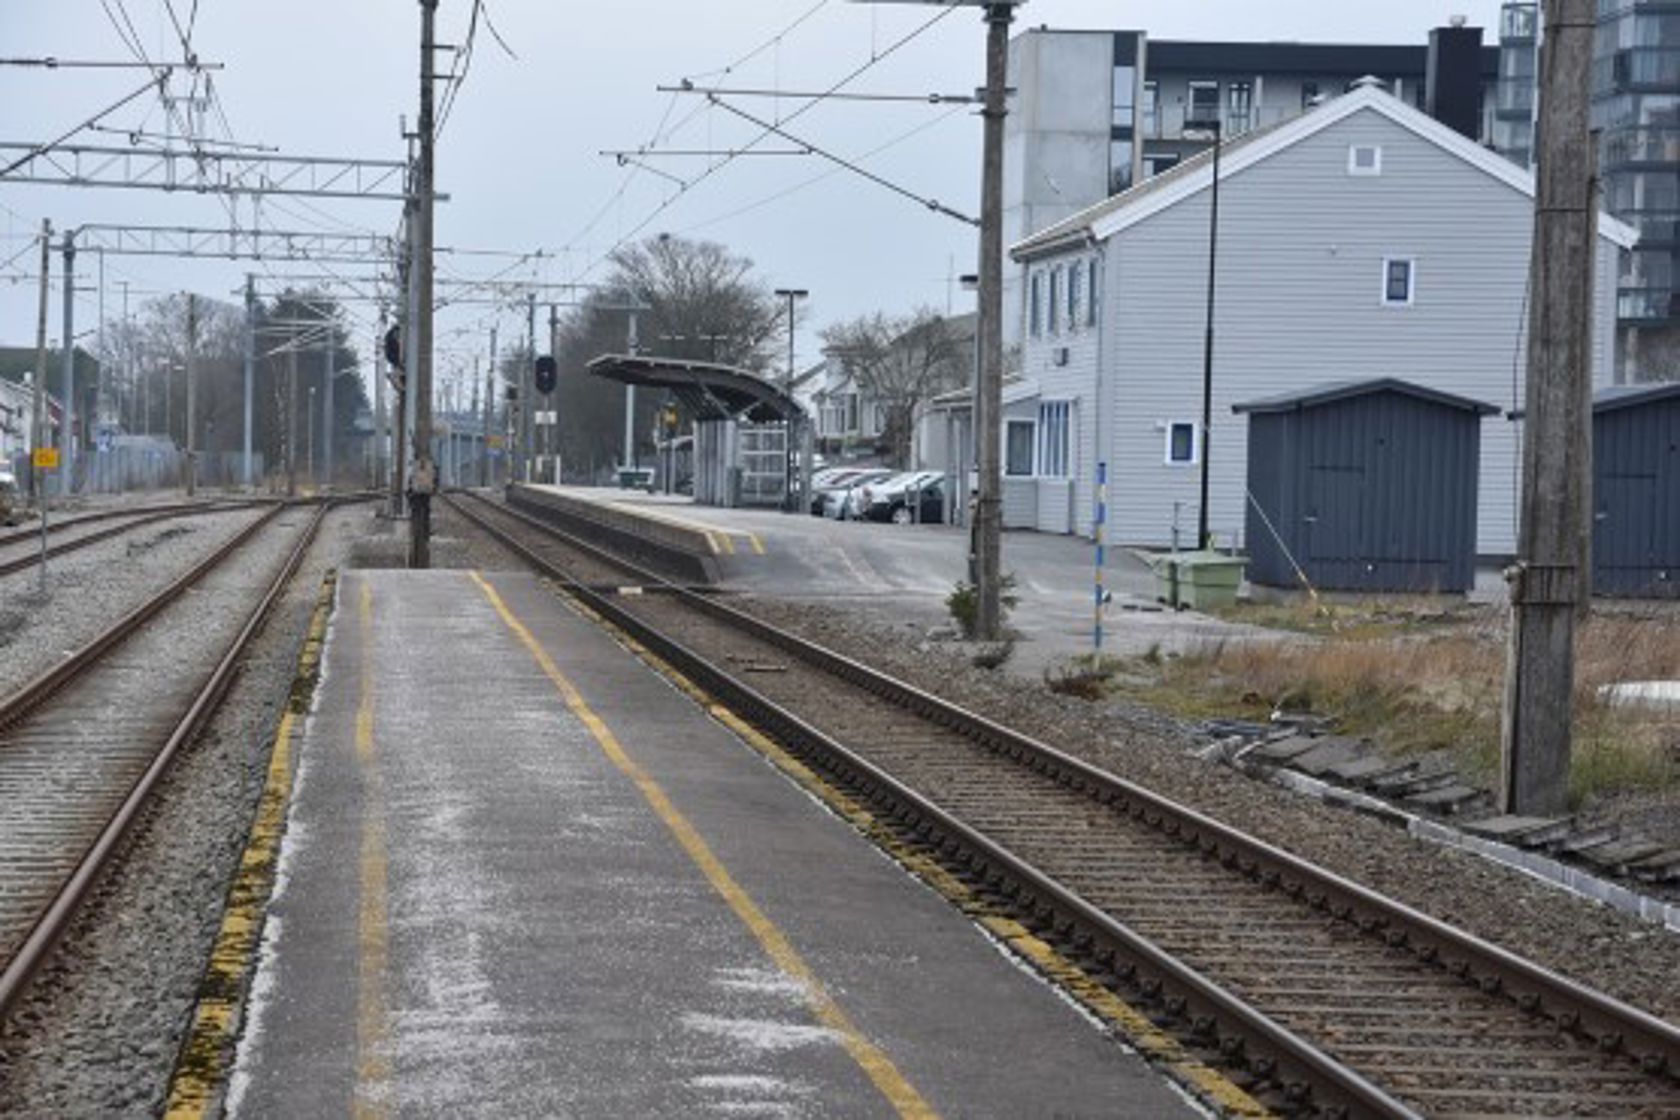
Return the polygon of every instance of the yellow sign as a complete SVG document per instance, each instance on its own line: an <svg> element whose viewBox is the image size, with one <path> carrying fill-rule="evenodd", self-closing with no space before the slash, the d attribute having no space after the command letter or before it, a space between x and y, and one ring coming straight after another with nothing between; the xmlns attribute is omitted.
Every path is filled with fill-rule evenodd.
<svg viewBox="0 0 1680 1120"><path fill-rule="evenodd" d="M60 464L60 454L58 448L48 447L34 448L32 459L33 466L37 469L54 470L58 469Z"/></svg>
<svg viewBox="0 0 1680 1120"><path fill-rule="evenodd" d="M497 435L492 435L488 437L488 446L493 449L498 449L502 447L504 443L504 437Z"/></svg>

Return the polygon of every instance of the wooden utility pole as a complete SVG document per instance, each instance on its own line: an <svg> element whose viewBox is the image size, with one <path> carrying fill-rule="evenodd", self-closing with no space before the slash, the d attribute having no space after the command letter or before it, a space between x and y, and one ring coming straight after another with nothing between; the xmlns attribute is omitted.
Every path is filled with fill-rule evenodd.
<svg viewBox="0 0 1680 1120"><path fill-rule="evenodd" d="M409 566L418 570L430 567L430 498L436 487L436 468L432 453L432 411L433 277L435 149L434 83L435 71L435 19L438 0L420 0L422 20L419 131L419 148L413 276L416 292L417 314L415 351L408 363L413 371L409 397L414 412L415 441L410 482L410 533Z"/></svg>
<svg viewBox="0 0 1680 1120"><path fill-rule="evenodd" d="M978 453L979 480L974 537L977 596L976 636L985 641L997 641L1002 637L1001 550L1002 513L1001 424L1003 365L1002 318L1002 204L1004 127L1007 107L1008 30L1015 6L1014 1L989 3L984 11L988 27L983 138L982 196L979 273L978 343L980 356L973 414Z"/></svg>
<svg viewBox="0 0 1680 1120"><path fill-rule="evenodd" d="M1566 810L1570 764L1575 620L1590 601L1590 505L1593 264L1598 220L1589 106L1594 0L1546 0L1540 100L1536 214L1531 266L1532 305L1529 323L1521 521L1517 563L1509 572L1512 611L1502 732L1500 807L1507 813L1552 814Z"/></svg>

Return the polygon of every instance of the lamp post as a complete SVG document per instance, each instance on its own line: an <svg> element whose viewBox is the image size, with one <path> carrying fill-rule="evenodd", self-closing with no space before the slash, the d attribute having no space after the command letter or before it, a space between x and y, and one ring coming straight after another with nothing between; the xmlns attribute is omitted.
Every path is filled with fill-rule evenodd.
<svg viewBox="0 0 1680 1120"><path fill-rule="evenodd" d="M1205 550L1212 548L1209 512L1210 477L1209 472L1211 433L1213 366L1215 331L1216 276L1219 220L1220 160L1222 145L1221 122L1217 117L1208 123L1213 135L1213 146L1205 332L1203 361L1202 412L1199 447L1200 493L1197 547Z"/></svg>
<svg viewBox="0 0 1680 1120"><path fill-rule="evenodd" d="M788 362L784 380L784 393L791 402L795 372L795 305L797 300L809 297L809 291L804 289L780 288L774 291L775 296L787 299L788 315ZM793 493L791 459L794 449L796 422L794 415L790 412L786 419L786 445L784 449L784 509L790 511L797 509Z"/></svg>

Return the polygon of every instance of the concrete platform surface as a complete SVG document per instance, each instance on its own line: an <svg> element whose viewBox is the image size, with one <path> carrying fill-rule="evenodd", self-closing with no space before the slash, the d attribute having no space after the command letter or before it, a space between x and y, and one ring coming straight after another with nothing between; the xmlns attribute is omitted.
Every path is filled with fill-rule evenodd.
<svg viewBox="0 0 1680 1120"><path fill-rule="evenodd" d="M889 861L665 681L525 575L365 571L345 575L309 724L259 971L229 1097L239 1116L381 1115L658 1116L1185 1116L1196 1112L1150 1068L999 950L956 911Z"/></svg>
<svg viewBox="0 0 1680 1120"><path fill-rule="evenodd" d="M768 596L851 605L866 611L874 608L929 628L950 623L944 600L967 571L969 530L941 525L900 526L869 522L840 521L757 509L726 509L695 504L690 498L569 485L554 489L575 500L595 502L663 524L685 524L716 536L715 561L723 585ZM1015 575L1018 603L1009 620L1021 638L1011 668L1036 677L1049 662L1091 650L1095 603L1095 551L1092 542L1071 536L1011 530L1003 538L1003 568ZM1105 651L1138 655L1152 648L1182 653L1207 643L1279 639L1279 633L1190 612L1167 611L1156 606L1154 571L1123 547L1107 548L1103 582L1113 598L1105 611Z"/></svg>

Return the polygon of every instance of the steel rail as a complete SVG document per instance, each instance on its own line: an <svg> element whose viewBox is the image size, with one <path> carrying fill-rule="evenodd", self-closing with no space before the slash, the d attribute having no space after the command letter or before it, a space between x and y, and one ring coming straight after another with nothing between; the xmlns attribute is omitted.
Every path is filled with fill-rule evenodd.
<svg viewBox="0 0 1680 1120"><path fill-rule="evenodd" d="M46 558L52 559L113 538L150 524L202 514L236 511L255 507L258 503L212 506L198 505L150 511L128 511L117 515L99 514L73 522L63 528L72 529L91 521L103 521L119 515L135 518L127 523L98 531L67 541L49 544ZM9 561L0 562L0 577L38 566L41 561L40 553L36 551ZM10 536L0 540L0 547L26 542ZM38 545L39 533L24 534ZM49 525L49 533L58 531L59 525Z"/></svg>
<svg viewBox="0 0 1680 1120"><path fill-rule="evenodd" d="M56 946L59 938L114 855L127 832L182 748L206 726L233 680L240 659L298 569L332 503L321 503L282 567L162 747L131 786L118 808L94 839L16 953L0 973L0 1020L4 1020ZM286 506L276 505L206 561L77 654L96 648L103 652L112 648L203 575L227 558L261 528L270 524ZM118 629L123 633L113 641L105 641Z"/></svg>
<svg viewBox="0 0 1680 1120"><path fill-rule="evenodd" d="M125 509L112 509L52 520L47 528L50 535L90 524L126 517L134 517L169 511L194 511L208 513L241 508L253 508L262 504L262 500L225 503L220 501L164 504ZM38 543L40 535L39 525L30 525L0 534L0 548L32 542Z"/></svg>
<svg viewBox="0 0 1680 1120"><path fill-rule="evenodd" d="M1102 803L1115 806L1250 877L1273 884L1323 910L1480 986L1486 992L1504 994L1523 1012L1547 1015L1560 1029L1588 1036L1604 1051L1631 1054L1649 1074L1680 1076L1680 1028L1283 850L1038 741L708 597L696 596L522 511L488 503L536 529L684 597L687 604L898 705L963 734L993 751L1004 753L1063 784L1089 793ZM609 603L603 612L616 619L625 613ZM722 675L701 665L702 676ZM541 557L519 548L528 559Z"/></svg>

